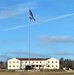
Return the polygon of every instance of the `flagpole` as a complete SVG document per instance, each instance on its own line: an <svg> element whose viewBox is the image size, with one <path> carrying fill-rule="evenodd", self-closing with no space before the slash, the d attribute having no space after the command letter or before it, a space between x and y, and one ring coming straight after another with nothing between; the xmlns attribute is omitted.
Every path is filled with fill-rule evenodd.
<svg viewBox="0 0 74 75"><path fill-rule="evenodd" d="M35 19L33 15L31 9L30 11L30 7L28 7L28 37L29 49L29 66L30 64L30 29L29 18L34 20L35 22Z"/></svg>
<svg viewBox="0 0 74 75"><path fill-rule="evenodd" d="M43 75L45 75L45 68L44 70L45 64L45 59L43 55L43 60L44 58L43 63L44 61L43 66Z"/></svg>
<svg viewBox="0 0 74 75"><path fill-rule="evenodd" d="M30 15L29 17L29 11L30 7L28 7L28 48L29 60L29 66L30 64L30 28L29 19Z"/></svg>

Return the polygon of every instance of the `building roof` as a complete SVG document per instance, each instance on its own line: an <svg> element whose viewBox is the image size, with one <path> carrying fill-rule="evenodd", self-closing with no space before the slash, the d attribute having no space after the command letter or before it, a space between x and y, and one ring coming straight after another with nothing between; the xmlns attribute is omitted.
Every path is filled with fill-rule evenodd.
<svg viewBox="0 0 74 75"><path fill-rule="evenodd" d="M51 58L49 58L30 58L30 60L47 60ZM29 58L18 58L16 59L23 60L29 60Z"/></svg>

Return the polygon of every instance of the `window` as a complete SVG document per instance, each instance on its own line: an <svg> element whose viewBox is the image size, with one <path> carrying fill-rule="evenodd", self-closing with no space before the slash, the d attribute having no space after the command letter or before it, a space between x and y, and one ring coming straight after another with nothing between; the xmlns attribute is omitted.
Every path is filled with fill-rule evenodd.
<svg viewBox="0 0 74 75"><path fill-rule="evenodd" d="M12 62L15 63L15 61Z"/></svg>
<svg viewBox="0 0 74 75"><path fill-rule="evenodd" d="M19 61L16 62L19 63Z"/></svg>
<svg viewBox="0 0 74 75"><path fill-rule="evenodd" d="M27 63L27 61L24 62Z"/></svg>
<svg viewBox="0 0 74 75"><path fill-rule="evenodd" d="M35 61L31 62L34 63L34 62Z"/></svg>
<svg viewBox="0 0 74 75"><path fill-rule="evenodd" d="M50 67L50 65L47 66Z"/></svg>
<svg viewBox="0 0 74 75"><path fill-rule="evenodd" d="M38 63L37 61L36 63Z"/></svg>
<svg viewBox="0 0 74 75"><path fill-rule="evenodd" d="M8 62L11 63L11 61Z"/></svg>
<svg viewBox="0 0 74 75"><path fill-rule="evenodd" d="M48 63L50 63L49 60Z"/></svg>
<svg viewBox="0 0 74 75"><path fill-rule="evenodd" d="M8 66L11 67L11 65Z"/></svg>
<svg viewBox="0 0 74 75"><path fill-rule="evenodd" d="M12 66L15 67L15 65Z"/></svg>
<svg viewBox="0 0 74 75"><path fill-rule="evenodd" d="M53 61L52 62L53 64Z"/></svg>
<svg viewBox="0 0 74 75"><path fill-rule="evenodd" d="M38 65L35 66L38 67Z"/></svg>
<svg viewBox="0 0 74 75"><path fill-rule="evenodd" d="M42 67L40 64L39 67Z"/></svg>
<svg viewBox="0 0 74 75"><path fill-rule="evenodd" d="M57 68L57 65L56 66Z"/></svg>
<svg viewBox="0 0 74 75"><path fill-rule="evenodd" d="M16 66L19 67L19 65Z"/></svg>
<svg viewBox="0 0 74 75"><path fill-rule="evenodd" d="M40 62L41 64L41 61Z"/></svg>
<svg viewBox="0 0 74 75"><path fill-rule="evenodd" d="M52 66L53 68L53 65Z"/></svg>
<svg viewBox="0 0 74 75"><path fill-rule="evenodd" d="M56 62L57 64L57 61Z"/></svg>

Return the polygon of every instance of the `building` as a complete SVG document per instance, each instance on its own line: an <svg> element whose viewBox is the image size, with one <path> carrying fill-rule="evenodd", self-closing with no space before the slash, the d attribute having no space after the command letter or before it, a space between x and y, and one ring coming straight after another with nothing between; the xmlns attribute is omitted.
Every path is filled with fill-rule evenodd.
<svg viewBox="0 0 74 75"><path fill-rule="evenodd" d="M21 65L20 63L22 62L20 60L16 58L11 58L13 59L9 59L7 62L7 69L20 69Z"/></svg>
<svg viewBox="0 0 74 75"><path fill-rule="evenodd" d="M31 67L33 69L43 69L41 68L48 69L59 69L59 60L54 58L45 58L47 59L39 58L30 58L30 61L29 58L11 58L13 59L9 59L7 62L7 69L26 69Z"/></svg>

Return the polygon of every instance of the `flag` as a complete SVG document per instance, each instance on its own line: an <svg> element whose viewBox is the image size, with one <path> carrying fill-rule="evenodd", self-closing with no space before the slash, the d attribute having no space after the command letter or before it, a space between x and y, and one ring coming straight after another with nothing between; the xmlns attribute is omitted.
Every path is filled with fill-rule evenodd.
<svg viewBox="0 0 74 75"><path fill-rule="evenodd" d="M34 19L32 20L36 21L33 15L31 10L29 8L30 18L30 19Z"/></svg>

